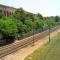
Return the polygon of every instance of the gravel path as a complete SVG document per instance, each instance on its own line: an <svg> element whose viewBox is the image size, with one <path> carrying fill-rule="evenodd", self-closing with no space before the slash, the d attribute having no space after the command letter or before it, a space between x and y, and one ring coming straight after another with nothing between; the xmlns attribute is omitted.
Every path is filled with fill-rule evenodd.
<svg viewBox="0 0 60 60"><path fill-rule="evenodd" d="M50 37L47 36L45 37L40 40L39 40L33 44L35 45L33 46L29 45L29 46L21 49L15 52L4 57L0 59L1 60L24 60L24 58L30 54L38 48L47 43L48 42L48 38ZM59 29L51 33L51 38L57 35L58 32L60 32L60 27ZM8 52L7 51L7 53L8 53Z"/></svg>

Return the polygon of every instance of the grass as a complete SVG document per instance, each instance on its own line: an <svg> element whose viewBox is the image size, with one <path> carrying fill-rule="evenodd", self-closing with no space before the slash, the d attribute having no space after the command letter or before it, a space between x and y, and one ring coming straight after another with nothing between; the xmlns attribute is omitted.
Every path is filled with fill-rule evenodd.
<svg viewBox="0 0 60 60"><path fill-rule="evenodd" d="M47 45L42 46L42 48L39 48L30 55L25 58L24 60L60 60L60 32L57 36L52 39L51 39L50 43L45 44Z"/></svg>

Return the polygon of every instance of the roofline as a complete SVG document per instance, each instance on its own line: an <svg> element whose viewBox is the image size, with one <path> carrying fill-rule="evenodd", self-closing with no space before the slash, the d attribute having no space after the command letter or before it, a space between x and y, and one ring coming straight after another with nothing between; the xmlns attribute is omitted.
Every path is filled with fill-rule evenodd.
<svg viewBox="0 0 60 60"><path fill-rule="evenodd" d="M0 5L0 6L5 7L16 9L16 8L9 6L1 4Z"/></svg>

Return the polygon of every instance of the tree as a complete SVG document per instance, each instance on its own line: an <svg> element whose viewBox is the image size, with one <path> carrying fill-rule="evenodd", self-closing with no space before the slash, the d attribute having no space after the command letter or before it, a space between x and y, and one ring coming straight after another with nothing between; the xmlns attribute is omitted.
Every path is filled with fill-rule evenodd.
<svg viewBox="0 0 60 60"><path fill-rule="evenodd" d="M27 20L25 20L25 25L27 26L27 30L26 28L27 32L28 32L32 31L32 27L33 23L31 19Z"/></svg>
<svg viewBox="0 0 60 60"><path fill-rule="evenodd" d="M9 36L12 40L13 37L14 39L18 31L17 29L17 25L16 20L8 17L6 17L5 20L1 19L0 22L0 32L2 32L4 36L7 36L5 38Z"/></svg>
<svg viewBox="0 0 60 60"><path fill-rule="evenodd" d="M60 17L59 16L55 16L55 22L60 22Z"/></svg>
<svg viewBox="0 0 60 60"><path fill-rule="evenodd" d="M0 14L0 19L4 17L5 16L1 11Z"/></svg>
<svg viewBox="0 0 60 60"><path fill-rule="evenodd" d="M20 8L16 10L14 14L14 17L19 20L23 23L24 23L25 19L25 10L24 12L23 8Z"/></svg>
<svg viewBox="0 0 60 60"><path fill-rule="evenodd" d="M37 20L35 21L36 29L35 27L36 31L38 28L39 31L43 31L44 23L44 21L40 19L41 20Z"/></svg>
<svg viewBox="0 0 60 60"><path fill-rule="evenodd" d="M43 16L39 13L36 14L39 19L43 19Z"/></svg>

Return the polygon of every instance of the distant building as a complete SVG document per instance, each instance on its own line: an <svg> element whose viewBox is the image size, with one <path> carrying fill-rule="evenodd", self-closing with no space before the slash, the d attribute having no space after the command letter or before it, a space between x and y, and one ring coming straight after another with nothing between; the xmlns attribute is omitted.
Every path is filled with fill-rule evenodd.
<svg viewBox="0 0 60 60"><path fill-rule="evenodd" d="M14 13L16 9L15 8L3 5L0 4L0 13L1 11L4 15L5 13L5 16L9 16L13 14Z"/></svg>

